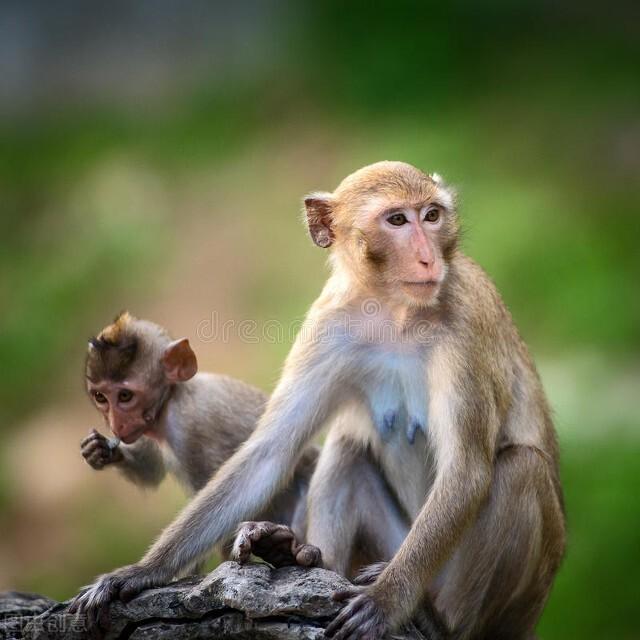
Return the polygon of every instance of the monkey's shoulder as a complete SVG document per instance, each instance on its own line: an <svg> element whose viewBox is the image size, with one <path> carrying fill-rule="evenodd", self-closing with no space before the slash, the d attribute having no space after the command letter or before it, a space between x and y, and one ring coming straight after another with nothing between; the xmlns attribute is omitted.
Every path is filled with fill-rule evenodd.
<svg viewBox="0 0 640 640"><path fill-rule="evenodd" d="M267 401L268 395L261 389L238 379L227 375L213 372L199 372L190 380L182 385L187 394L196 395L205 395L216 398L232 398L236 402L246 402L252 405L260 404L264 405Z"/></svg>
<svg viewBox="0 0 640 640"><path fill-rule="evenodd" d="M474 260L460 252L452 262L443 314L447 319L451 334L464 346L466 340L475 345L482 344L483 348L498 347L507 342L512 347L522 347L522 342L510 312L502 296L489 274Z"/></svg>
<svg viewBox="0 0 640 640"><path fill-rule="evenodd" d="M246 437L253 429L267 402L267 394L259 389L234 378L220 374L199 371L191 380L176 386L174 390L174 399L178 401L170 405L167 417L167 432L173 434L177 450L184 432L189 431L193 441L207 444L212 440L212 434L221 439L228 439L235 444L238 439Z"/></svg>

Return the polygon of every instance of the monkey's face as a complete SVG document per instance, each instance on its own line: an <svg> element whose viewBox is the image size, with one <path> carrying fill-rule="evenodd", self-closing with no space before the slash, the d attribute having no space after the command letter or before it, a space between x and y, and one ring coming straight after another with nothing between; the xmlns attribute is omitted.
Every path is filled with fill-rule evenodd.
<svg viewBox="0 0 640 640"><path fill-rule="evenodd" d="M127 444L133 443L145 433L151 433L173 386L191 379L197 373L197 359L186 338L171 341L165 330L153 323L135 318L127 313L119 315L113 324L107 326L98 336L89 341L86 363L86 381L88 394L113 433Z"/></svg>
<svg viewBox="0 0 640 640"><path fill-rule="evenodd" d="M441 181L438 176L428 176L410 165L386 162L366 167L345 179L332 196L332 231L335 237L334 251L340 256L340 261L357 274L358 280L382 295L416 306L426 306L436 301L447 272L448 262L455 249L458 236L458 226L453 194Z"/></svg>
<svg viewBox="0 0 640 640"><path fill-rule="evenodd" d="M415 203L385 200L366 213L366 218L356 235L357 251L360 267L366 279L388 294L404 297L409 304L426 305L435 300L446 275L447 269L441 234L448 213L442 203L432 200Z"/></svg>
<svg viewBox="0 0 640 640"><path fill-rule="evenodd" d="M87 388L89 395L97 409L103 416L106 423L114 435L127 444L131 444L152 428L156 415L156 411L162 402L165 389L161 384L152 386L134 377L119 381L107 380L96 382L88 381Z"/></svg>

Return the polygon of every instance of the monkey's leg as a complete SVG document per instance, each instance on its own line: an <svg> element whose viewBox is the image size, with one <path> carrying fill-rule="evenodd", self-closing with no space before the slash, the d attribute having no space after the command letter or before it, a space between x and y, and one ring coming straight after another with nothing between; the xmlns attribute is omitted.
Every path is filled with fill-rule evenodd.
<svg viewBox="0 0 640 640"><path fill-rule="evenodd" d="M514 445L499 454L489 500L434 585L436 609L441 612L457 638L527 639L534 638L534 630L550 589L554 574L561 560L564 537L562 510L547 462L535 448Z"/></svg>
<svg viewBox="0 0 640 640"><path fill-rule="evenodd" d="M280 492L275 495L268 508L255 517L255 521L267 521L287 525L291 528L298 539L304 539L305 535L307 515L307 498L310 481L316 466L320 451L319 447L313 445L306 448L296 467L292 480Z"/></svg>
<svg viewBox="0 0 640 640"><path fill-rule="evenodd" d="M361 566L370 562L390 559L402 542L408 532L409 526L387 486L380 470L365 452L339 437L329 437L323 448L309 488L307 541L321 549L325 566L343 575L350 575Z"/></svg>

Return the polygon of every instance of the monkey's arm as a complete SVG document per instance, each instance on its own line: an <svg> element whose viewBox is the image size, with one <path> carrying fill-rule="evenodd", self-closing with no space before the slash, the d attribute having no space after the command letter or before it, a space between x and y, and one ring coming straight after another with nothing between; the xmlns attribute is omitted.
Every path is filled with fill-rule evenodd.
<svg viewBox="0 0 640 640"><path fill-rule="evenodd" d="M116 450L121 454L120 459L113 464L128 480L145 487L157 487L166 475L166 469L159 445L148 436L144 436L130 445L120 443Z"/></svg>
<svg viewBox="0 0 640 640"><path fill-rule="evenodd" d="M160 447L151 438L144 436L131 445L124 444L113 438L109 439L93 428L90 433L81 443L81 453L89 465L98 471L108 466L115 466L129 480L139 485L155 487L160 483L166 474L166 470Z"/></svg>
<svg viewBox="0 0 640 640"><path fill-rule="evenodd" d="M71 611L86 611L92 616L115 597L129 599L146 588L167 583L187 567L205 556L213 546L232 533L241 521L252 519L265 508L276 491L289 479L306 444L327 419L331 410L332 390L335 385L344 383L336 373L336 358L326 358L326 347L320 343L302 346L299 339L288 358L284 373L255 431L243 446L228 460L152 546L139 563L102 576L95 584L77 596L71 606Z"/></svg>

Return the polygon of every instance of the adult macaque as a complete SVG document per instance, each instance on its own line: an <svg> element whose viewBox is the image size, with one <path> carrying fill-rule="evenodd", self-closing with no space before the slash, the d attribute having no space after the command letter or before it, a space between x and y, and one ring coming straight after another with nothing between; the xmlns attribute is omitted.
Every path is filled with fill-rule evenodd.
<svg viewBox="0 0 640 640"><path fill-rule="evenodd" d="M458 223L453 193L440 179L401 162L383 162L363 168L346 178L333 193L315 193L304 200L310 234L317 245L331 248L332 273L289 354L283 374L253 435L221 469L138 563L103 576L74 602L74 610L97 610L117 595L126 600L147 587L164 583L230 533L237 522L258 513L291 476L307 441L325 424L332 422L309 491L307 541L321 548L326 566L347 573L356 550L388 562L371 567L352 591L339 595L349 601L325 633L340 640L381 638L422 611L441 620L454 638L532 638L564 549L564 514L557 466L558 450L548 407L535 367L496 289L484 272L458 249Z"/></svg>
<svg viewBox="0 0 640 640"><path fill-rule="evenodd" d="M89 342L86 360L86 378L87 392L116 439L108 439L94 429L81 443L81 451L88 464L98 470L112 465L138 485L156 487L169 471L192 494L201 489L222 465L252 433L267 401L267 395L259 389L227 376L197 371L197 359L187 339L172 340L163 328L151 322L137 319L125 312ZM263 512L263 518L291 525L299 534L303 532L306 493L318 452L311 446L305 452L297 466L293 482L274 496ZM284 526L273 540L264 530L257 544L280 541ZM227 556L230 547L221 545L220 554Z"/></svg>

